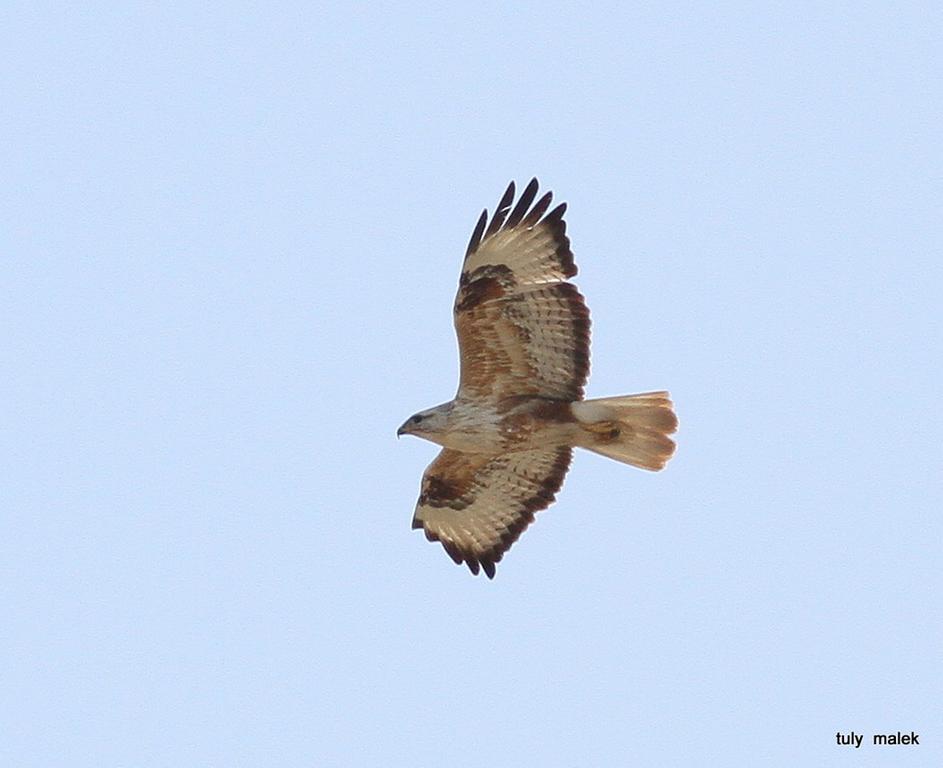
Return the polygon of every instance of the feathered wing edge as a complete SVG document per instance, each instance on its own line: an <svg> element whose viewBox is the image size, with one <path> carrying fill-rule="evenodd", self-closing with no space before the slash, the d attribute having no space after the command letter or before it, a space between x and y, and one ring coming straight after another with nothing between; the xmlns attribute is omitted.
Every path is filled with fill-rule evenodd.
<svg viewBox="0 0 943 768"><path fill-rule="evenodd" d="M455 323L461 359L460 393L473 397L499 397L509 394L490 389L496 373L506 373L516 392L571 399L581 399L589 370L590 314L581 293L567 279L577 274L564 219L565 202L547 213L553 194L547 191L534 205L539 183L534 177L513 206L515 186L511 181L490 220L486 209L478 221L468 245L454 305Z"/></svg>
<svg viewBox="0 0 943 768"><path fill-rule="evenodd" d="M572 448L555 448L545 451L526 451L490 457L444 449L426 470L412 525L414 529L423 529L428 541L439 541L456 564L464 563L475 576L482 569L490 580L495 577L495 566L535 518L535 514L550 505L561 487L572 458Z"/></svg>
<svg viewBox="0 0 943 768"><path fill-rule="evenodd" d="M577 270L566 232L566 223L563 217L567 209L565 202L558 205L544 217L553 199L553 191L547 191L531 209L539 187L538 179L534 176L526 187L512 210L510 208L514 198L516 186L512 180L501 198L489 223L488 209L483 210L474 229L466 249L465 259L477 253L481 245L500 232L521 228L525 229L535 227L538 223L549 230L558 245L556 255L560 262L563 277L568 278L577 275Z"/></svg>

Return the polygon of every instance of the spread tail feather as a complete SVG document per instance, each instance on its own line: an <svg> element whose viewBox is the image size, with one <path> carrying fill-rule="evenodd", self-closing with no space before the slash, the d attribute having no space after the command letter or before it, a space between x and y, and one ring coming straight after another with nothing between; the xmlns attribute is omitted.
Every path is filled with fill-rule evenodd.
<svg viewBox="0 0 943 768"><path fill-rule="evenodd" d="M668 435L676 431L678 423L668 392L660 391L633 395L588 400L572 403L572 412L582 428L579 446L621 462L653 471L661 470L674 453L675 443Z"/></svg>

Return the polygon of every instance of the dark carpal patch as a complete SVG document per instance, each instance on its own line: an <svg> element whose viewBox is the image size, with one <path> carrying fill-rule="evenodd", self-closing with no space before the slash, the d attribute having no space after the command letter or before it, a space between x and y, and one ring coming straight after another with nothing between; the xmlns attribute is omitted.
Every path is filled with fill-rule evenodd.
<svg viewBox="0 0 943 768"><path fill-rule="evenodd" d="M456 306L456 310L461 312L470 310L489 300L501 299L505 292L499 281L494 278L482 278L471 283L461 290Z"/></svg>
<svg viewBox="0 0 943 768"><path fill-rule="evenodd" d="M462 498L466 490L457 483L450 482L438 476L430 476L425 479L419 501L424 504L434 507L448 507L458 510L466 508L470 502Z"/></svg>
<svg viewBox="0 0 943 768"><path fill-rule="evenodd" d="M486 301L498 299L506 295L506 289L514 284L513 272L506 265L485 265L469 273L463 273L460 280L458 297L456 301L455 310L461 312L471 310Z"/></svg>

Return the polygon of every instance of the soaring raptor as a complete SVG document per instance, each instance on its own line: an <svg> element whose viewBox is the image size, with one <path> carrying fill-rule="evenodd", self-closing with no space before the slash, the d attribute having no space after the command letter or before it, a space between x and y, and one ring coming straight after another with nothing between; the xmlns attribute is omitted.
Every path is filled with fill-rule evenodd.
<svg viewBox="0 0 943 768"><path fill-rule="evenodd" d="M565 203L548 212L553 194L547 191L535 204L539 183L533 178L513 207L515 185L511 181L489 223L487 209L482 213L467 248L454 307L454 319L460 351L460 381L455 399L411 416L396 433L420 436L444 447L424 473L412 528L422 528L430 541L438 540L455 562L494 578L495 565L540 511L553 501L568 469L574 446L583 448L649 471L662 469L676 448L669 436L678 426L667 391L585 400L584 387L589 371L590 319L583 297L568 279L577 274L564 219Z"/></svg>

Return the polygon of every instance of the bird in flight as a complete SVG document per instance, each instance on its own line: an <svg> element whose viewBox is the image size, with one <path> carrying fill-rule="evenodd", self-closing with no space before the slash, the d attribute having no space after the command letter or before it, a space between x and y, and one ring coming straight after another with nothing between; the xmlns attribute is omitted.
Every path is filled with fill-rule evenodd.
<svg viewBox="0 0 943 768"><path fill-rule="evenodd" d="M555 499L571 461L574 446L647 470L661 470L674 452L677 420L667 391L585 400L584 387L589 371L590 319L583 297L569 279L577 273L564 220L565 202L548 213L553 193L547 192L535 204L539 183L533 178L514 205L515 185L511 181L489 222L487 209L482 214L468 244L453 310L460 355L460 381L455 399L411 416L396 432L425 438L444 447L424 473L412 525L432 541L439 541L457 565L466 564L473 574L495 575L495 566L540 511Z"/></svg>

